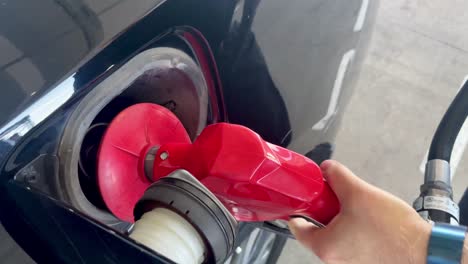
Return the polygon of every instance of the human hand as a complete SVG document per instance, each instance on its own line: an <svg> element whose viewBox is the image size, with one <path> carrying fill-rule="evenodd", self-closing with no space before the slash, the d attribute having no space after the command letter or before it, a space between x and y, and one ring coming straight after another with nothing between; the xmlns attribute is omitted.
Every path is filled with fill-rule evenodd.
<svg viewBox="0 0 468 264"><path fill-rule="evenodd" d="M327 181L336 194L341 204L340 212L326 227L321 229L301 218L294 218L289 223L291 231L301 244L315 253L320 259L326 263L425 263L427 247L432 225L425 221L405 202L394 196L365 182L353 174L348 168L336 161L328 160L321 164L321 168Z"/></svg>

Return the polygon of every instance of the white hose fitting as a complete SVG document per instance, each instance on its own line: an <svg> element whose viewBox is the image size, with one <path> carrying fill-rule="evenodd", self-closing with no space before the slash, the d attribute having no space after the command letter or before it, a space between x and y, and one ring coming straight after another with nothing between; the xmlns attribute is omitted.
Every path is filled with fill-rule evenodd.
<svg viewBox="0 0 468 264"><path fill-rule="evenodd" d="M146 246L177 263L186 264L198 264L203 262L205 258L206 247L198 231L184 218L180 215L172 211L165 208L156 208L151 211L144 213L140 219L136 221L133 229L130 235L131 238Z"/></svg>

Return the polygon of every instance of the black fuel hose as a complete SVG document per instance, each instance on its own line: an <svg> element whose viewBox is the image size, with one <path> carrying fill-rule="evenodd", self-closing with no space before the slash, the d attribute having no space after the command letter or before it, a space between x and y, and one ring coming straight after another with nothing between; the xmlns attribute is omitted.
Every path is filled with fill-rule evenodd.
<svg viewBox="0 0 468 264"><path fill-rule="evenodd" d="M454 143L463 124L468 114L468 81L465 82L443 117L435 133L429 151L428 160L441 159L450 162L451 155Z"/></svg>

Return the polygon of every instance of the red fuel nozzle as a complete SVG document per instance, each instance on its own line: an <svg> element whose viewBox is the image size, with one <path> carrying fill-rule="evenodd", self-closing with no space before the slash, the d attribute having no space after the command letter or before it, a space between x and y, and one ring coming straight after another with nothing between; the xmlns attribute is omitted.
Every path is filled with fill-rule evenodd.
<svg viewBox="0 0 468 264"><path fill-rule="evenodd" d="M151 182L159 179L178 169L184 169L190 172L215 194L238 221L271 221L279 219L287 220L292 214L311 218L326 225L339 211L339 204L337 198L323 178L320 168L311 160L297 153L264 141L258 134L243 126L225 123L214 124L206 127L192 144L181 123L169 110L155 104L139 104L130 107L119 114L111 123L103 139L98 159L98 176L99 186L104 200L109 209L118 217L127 221L133 221L133 208ZM150 149L159 147L154 155L153 175L145 175L145 160Z"/></svg>

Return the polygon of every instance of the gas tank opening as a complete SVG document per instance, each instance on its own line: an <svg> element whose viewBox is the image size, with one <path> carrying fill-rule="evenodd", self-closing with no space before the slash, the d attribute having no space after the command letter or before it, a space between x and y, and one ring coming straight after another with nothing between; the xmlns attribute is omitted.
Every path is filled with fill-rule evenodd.
<svg viewBox="0 0 468 264"><path fill-rule="evenodd" d="M161 105L173 112L182 123L190 138L195 138L208 122L208 93L206 83L202 72L196 62L187 54L179 50L171 48L154 48L140 53L123 65L89 92L76 108L67 122L59 150L60 160L59 176L56 185L57 191L61 199L68 202L74 207L99 221L115 227L123 226L128 227L109 212L104 203L98 188L96 175L97 159L101 141L109 123L124 109L132 105L142 103L151 103Z"/></svg>

